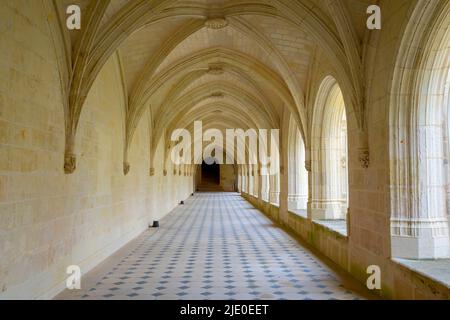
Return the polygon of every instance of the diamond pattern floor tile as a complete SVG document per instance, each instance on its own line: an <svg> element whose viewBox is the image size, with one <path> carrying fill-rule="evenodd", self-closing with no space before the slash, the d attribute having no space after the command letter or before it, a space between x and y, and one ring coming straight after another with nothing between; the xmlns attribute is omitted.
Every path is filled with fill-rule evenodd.
<svg viewBox="0 0 450 320"><path fill-rule="evenodd" d="M327 268L308 251L282 230L272 226L270 220L235 193L198 193L176 208L161 221L158 231L145 232L140 236L135 245L120 261L104 266L105 272L98 279L82 282L83 289L76 291L65 290L57 299L166 299L170 300L187 299L314 299L355 299L363 298L343 287L334 273Z"/></svg>

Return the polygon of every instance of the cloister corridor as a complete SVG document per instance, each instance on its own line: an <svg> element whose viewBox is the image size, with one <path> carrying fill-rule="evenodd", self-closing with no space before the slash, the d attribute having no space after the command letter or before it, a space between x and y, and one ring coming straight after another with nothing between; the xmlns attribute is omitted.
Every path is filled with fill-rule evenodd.
<svg viewBox="0 0 450 320"><path fill-rule="evenodd" d="M188 304L190 299L200 299L205 306L231 299L268 300L279 307L297 300L351 300L414 300L450 300L450 0L0 0L0 304L5 300L70 300L148 299L150 304Z"/></svg>
<svg viewBox="0 0 450 320"><path fill-rule="evenodd" d="M321 262L318 257L281 229L236 193L212 192L202 192L196 194L171 212L161 221L160 229L150 229L122 249L83 277L82 289L73 291L66 290L55 299L114 299L175 300L185 299L194 300L266 300L277 299L300 300L327 300L331 299L348 300L375 298L365 288L347 276L340 275Z"/></svg>

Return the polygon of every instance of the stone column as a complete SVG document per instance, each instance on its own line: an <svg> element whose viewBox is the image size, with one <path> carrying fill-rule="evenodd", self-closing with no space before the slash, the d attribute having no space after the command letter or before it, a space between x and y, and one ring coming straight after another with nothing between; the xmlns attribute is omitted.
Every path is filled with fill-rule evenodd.
<svg viewBox="0 0 450 320"><path fill-rule="evenodd" d="M305 161L304 165L307 172L308 178L308 187L309 193L308 191L307 206L307 216L309 220L312 220L312 191L313 185L312 180L313 182L312 174L312 170L311 153L310 149L306 148L305 149Z"/></svg>
<svg viewBox="0 0 450 320"><path fill-rule="evenodd" d="M279 208L279 218L281 223L285 225L289 224L288 223L288 175L287 171L284 166L280 166L280 190L278 198Z"/></svg>
<svg viewBox="0 0 450 320"><path fill-rule="evenodd" d="M323 158L325 154L323 151L317 151L313 161L311 161L312 167L309 175L311 179L311 197L308 203L308 212L313 220L328 220L345 219L346 213L343 209L346 201L341 197L340 178L341 170L337 167L341 165L338 161L337 152L329 152L331 157L332 154L333 158Z"/></svg>
<svg viewBox="0 0 450 320"><path fill-rule="evenodd" d="M259 201L260 200L262 200L262 186L263 178L260 166L259 165L257 170L258 182L258 188L257 193Z"/></svg>
<svg viewBox="0 0 450 320"><path fill-rule="evenodd" d="M248 193L247 180L247 169L244 164L243 166L242 164L242 189L244 193Z"/></svg>
<svg viewBox="0 0 450 320"><path fill-rule="evenodd" d="M280 155L279 168L279 193L278 197L279 213L279 220L282 225L288 225L288 203L289 181L289 172L288 168L289 154L289 126L281 128L281 141L279 151ZM286 119L285 123L289 123L289 119Z"/></svg>
<svg viewBox="0 0 450 320"><path fill-rule="evenodd" d="M250 195L253 195L253 189L254 185L253 176L253 168L251 164L248 165L248 170L247 174L248 178L248 192L246 192Z"/></svg>
<svg viewBox="0 0 450 320"><path fill-rule="evenodd" d="M308 198L307 194L290 194L292 193L288 194L288 209L291 210L305 210L307 207Z"/></svg>
<svg viewBox="0 0 450 320"><path fill-rule="evenodd" d="M439 259L450 258L450 246L449 223L447 215L447 187L446 183L447 175L442 164L446 159L433 158L437 155L443 156L443 153L429 151L429 155L423 154L417 163L418 168L409 168L412 179L411 185L407 186L396 183L392 190L394 197L391 220L391 232L392 256L397 258L420 259ZM422 139L429 139L427 146L432 147L442 145L442 143L430 141L441 138L437 135L433 137L422 137Z"/></svg>
<svg viewBox="0 0 450 320"><path fill-rule="evenodd" d="M269 194L270 190L270 184L268 172L268 168L266 166L262 166L261 169L261 200L268 202L270 202L270 198Z"/></svg>
<svg viewBox="0 0 450 320"><path fill-rule="evenodd" d="M256 165L252 165L253 169L253 196L258 197L259 195L259 181L258 166Z"/></svg>
<svg viewBox="0 0 450 320"><path fill-rule="evenodd" d="M275 204L278 205L279 203L279 173L275 173L277 174L270 175L269 178L270 184L269 182L270 187L269 192L269 201L271 204Z"/></svg>
<svg viewBox="0 0 450 320"><path fill-rule="evenodd" d="M306 210L307 206L308 198L308 171L305 170L303 166L304 166L306 160L305 151L304 145L299 133L295 134L295 151L293 155L289 155L289 161L290 167L289 171L293 171L293 173L289 175L289 183L288 206L288 210L300 210L298 209Z"/></svg>
<svg viewBox="0 0 450 320"><path fill-rule="evenodd" d="M238 185L238 192L241 193L242 191L242 170L241 165L237 164L237 169Z"/></svg>

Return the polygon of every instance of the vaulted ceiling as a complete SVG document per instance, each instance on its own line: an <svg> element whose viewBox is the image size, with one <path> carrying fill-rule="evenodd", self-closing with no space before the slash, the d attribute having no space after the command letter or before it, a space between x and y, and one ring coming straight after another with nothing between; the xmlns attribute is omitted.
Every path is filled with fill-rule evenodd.
<svg viewBox="0 0 450 320"><path fill-rule="evenodd" d="M73 154L70 135L74 136L84 101L94 80L107 60L116 53L121 61L125 91L127 98L127 144L131 143L133 133L145 110L150 109L153 145L171 128L190 125L195 120L210 120L231 127L279 128L284 110L288 111L296 122L306 143L308 134L308 114L306 104L309 79L316 55L320 53L328 60L339 83L357 113L362 106L363 76L361 71L364 36L366 36L365 17L370 0L271 0L194 0L188 1L166 0L66 0L54 2L63 20L66 16L65 9L68 4L79 4L82 10L82 29L65 34L68 55L67 108L68 146L65 153Z"/></svg>

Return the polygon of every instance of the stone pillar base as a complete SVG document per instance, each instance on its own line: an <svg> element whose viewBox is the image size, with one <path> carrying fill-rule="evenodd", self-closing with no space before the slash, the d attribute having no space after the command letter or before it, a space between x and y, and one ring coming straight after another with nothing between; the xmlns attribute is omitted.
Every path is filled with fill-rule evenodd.
<svg viewBox="0 0 450 320"><path fill-rule="evenodd" d="M308 203L308 211L311 212L311 218L314 220L342 220L346 219L347 210L343 201L313 201L312 203Z"/></svg>
<svg viewBox="0 0 450 320"><path fill-rule="evenodd" d="M417 260L420 259L439 259L450 258L450 241L448 236L440 237L429 237L423 238L415 237L399 236L393 235L391 241L392 252L391 253L392 257Z"/></svg>
<svg viewBox="0 0 450 320"><path fill-rule="evenodd" d="M271 204L275 204L277 205L279 204L279 200L280 192L270 192L269 197L269 201Z"/></svg>

